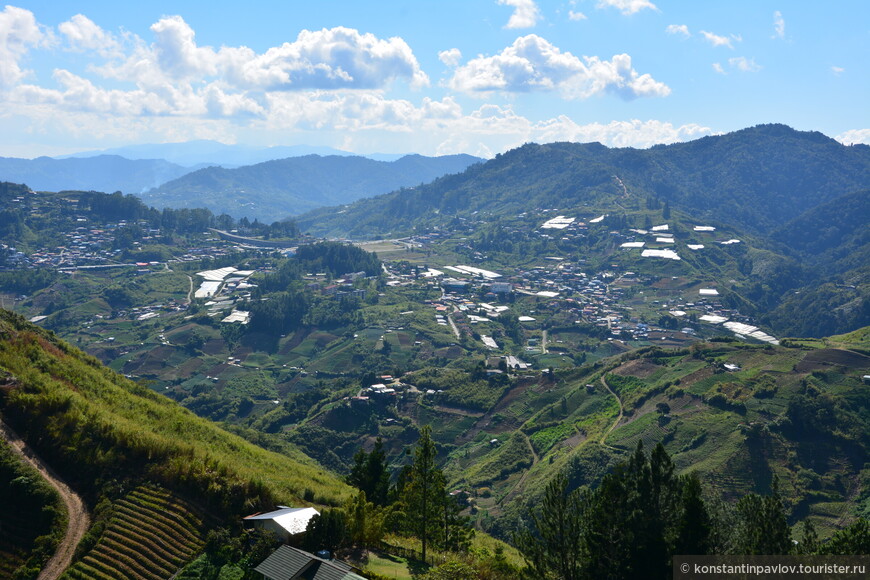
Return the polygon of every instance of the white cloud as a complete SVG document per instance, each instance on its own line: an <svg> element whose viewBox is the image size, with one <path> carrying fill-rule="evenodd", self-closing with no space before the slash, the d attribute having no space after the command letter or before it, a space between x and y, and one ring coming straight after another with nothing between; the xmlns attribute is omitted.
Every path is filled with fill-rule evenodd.
<svg viewBox="0 0 870 580"><path fill-rule="evenodd" d="M29 73L21 68L20 62L26 55L31 47L39 46L51 40L50 36L42 30L37 23L33 13L27 10L7 5L0 15L0 90L11 87L25 77Z"/></svg>
<svg viewBox="0 0 870 580"><path fill-rule="evenodd" d="M141 87L156 87L179 82L199 83L219 80L239 90L274 91L321 89L325 90L354 89L383 89L394 79L405 79L415 88L429 85L429 79L421 69L409 46L400 38L396 37L385 40L344 27L314 31L302 30L293 43L288 42L259 54L247 47L222 47L218 50L196 45L194 32L180 16L162 18L151 27L156 39L150 46L138 39L135 50L120 64L109 63L96 69L105 76L134 83Z"/></svg>
<svg viewBox="0 0 870 580"><path fill-rule="evenodd" d="M785 22L783 17L780 11L775 11L773 16L774 18L774 30L775 32L773 38L778 38L780 39L785 38Z"/></svg>
<svg viewBox="0 0 870 580"><path fill-rule="evenodd" d="M216 75L218 71L218 55L209 47L198 47L195 41L195 31L179 16L165 17L150 27L155 36L155 41L152 47L153 52L160 70L173 79L197 78Z"/></svg>
<svg viewBox="0 0 870 580"><path fill-rule="evenodd" d="M674 35L678 34L686 38L692 36L687 25L680 25L672 24L667 26L666 31L669 34Z"/></svg>
<svg viewBox="0 0 870 580"><path fill-rule="evenodd" d="M599 8L605 8L610 7L617 8L624 15L632 15L642 10L646 9L659 10L653 3L648 0L599 0L597 6Z"/></svg>
<svg viewBox="0 0 870 580"><path fill-rule="evenodd" d="M757 72L763 68L755 62L754 59L748 59L742 56L740 57L730 58L728 62L731 67L743 72Z"/></svg>
<svg viewBox="0 0 870 580"><path fill-rule="evenodd" d="M504 5L513 7L514 11L504 28L510 29L531 28L535 26L540 16L540 12L534 0L498 0L498 5Z"/></svg>
<svg viewBox="0 0 870 580"><path fill-rule="evenodd" d="M849 130L835 137L836 140L846 145L857 144L865 144L870 145L870 129L852 129L854 130Z"/></svg>
<svg viewBox="0 0 870 580"><path fill-rule="evenodd" d="M718 73L723 75L727 74L724 69L720 63L717 62L712 64L714 71Z"/></svg>
<svg viewBox="0 0 870 580"><path fill-rule="evenodd" d="M580 12L576 12L573 10L569 10L568 16L570 21L578 21L587 20L588 18L584 13Z"/></svg>
<svg viewBox="0 0 870 580"><path fill-rule="evenodd" d="M468 93L484 93L494 91L515 92L548 91L558 90L564 98L573 99L585 98L606 92L614 93L626 99L648 96L667 96L671 90L665 84L655 80L648 74L640 75L632 68L630 56L626 54L616 55L609 61L603 60L596 56L579 58L568 52L563 52L538 35L529 35L519 38L497 55L490 57L479 56L457 69L448 84L452 89Z"/></svg>
<svg viewBox="0 0 870 580"><path fill-rule="evenodd" d="M107 58L118 57L122 56L120 43L112 34L107 32L85 16L81 14L77 14L68 21L61 23L57 29L66 37L69 50L76 52L93 51Z"/></svg>
<svg viewBox="0 0 870 580"><path fill-rule="evenodd" d="M676 127L672 123L655 120L643 121L638 120L622 121L613 121L607 124L595 123L584 125L579 125L569 118L562 116L536 125L533 130L537 142L573 141L580 142L600 142L611 147L628 147L645 148L657 144L680 142L698 138L713 133L711 128L695 124L689 124Z"/></svg>
<svg viewBox="0 0 870 580"><path fill-rule="evenodd" d="M743 39L738 35L730 35L730 37L721 36L707 31L699 31L712 46L717 47L724 46L733 50L733 42L739 42Z"/></svg>
<svg viewBox="0 0 870 580"><path fill-rule="evenodd" d="M845 68L837 66L833 66L832 65L831 70L834 74L838 76L845 72Z"/></svg>
<svg viewBox="0 0 870 580"><path fill-rule="evenodd" d="M238 86L267 90L327 89L353 88L358 89L371 89L382 88L394 79L407 79L414 88L429 85L429 79L421 69L409 46L399 37L382 40L369 33L363 34L354 29L338 27L316 31L301 31L295 42L268 49L264 54L254 57L248 49L241 49L231 56L237 61L228 64L228 78Z"/></svg>
<svg viewBox="0 0 870 580"><path fill-rule="evenodd" d="M438 53L438 57L441 62L447 66L453 67L457 66L460 62L462 57L461 51L456 48L452 48L447 50L441 51Z"/></svg>

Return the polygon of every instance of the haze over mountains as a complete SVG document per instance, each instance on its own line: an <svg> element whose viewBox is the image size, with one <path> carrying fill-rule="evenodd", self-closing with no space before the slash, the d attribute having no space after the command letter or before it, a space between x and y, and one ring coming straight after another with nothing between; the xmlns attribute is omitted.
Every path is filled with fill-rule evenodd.
<svg viewBox="0 0 870 580"><path fill-rule="evenodd" d="M338 205L405 187L423 184L443 175L458 173L481 160L467 155L455 155L431 158L411 154L392 162L378 161L355 156L330 156L308 155L303 157L291 157L233 169L211 167L192 172L140 195L146 203L159 207L206 207L216 214L225 213L235 217L247 217L269 223L283 217L299 214L318 207Z"/></svg>
<svg viewBox="0 0 870 580"><path fill-rule="evenodd" d="M0 181L26 184L36 191L90 190L140 195L146 202L161 208L207 207L216 214L226 213L237 218L245 217L269 222L327 205L336 205L427 182L447 173L458 173L481 159L466 155L427 157L416 155L377 154L366 157L327 147L304 146L262 147L227 145L212 141L127 146L98 152L85 152L57 158L41 157L34 159L0 158Z"/></svg>

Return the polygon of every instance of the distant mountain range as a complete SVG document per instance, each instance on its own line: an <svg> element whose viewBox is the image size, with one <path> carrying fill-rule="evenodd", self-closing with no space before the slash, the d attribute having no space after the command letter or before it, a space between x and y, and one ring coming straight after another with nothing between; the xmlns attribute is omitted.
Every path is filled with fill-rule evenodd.
<svg viewBox="0 0 870 580"><path fill-rule="evenodd" d="M97 151L82 152L57 158L84 158L102 155L118 155L132 160L161 159L180 165L191 167L216 165L229 168L255 164L277 159L315 154L325 156L333 155L344 156L354 156L358 154L323 146L310 146L304 145L261 147L242 145L230 145L208 140L197 140L179 143L147 144L126 146ZM394 161L405 154L374 154L361 156L382 161Z"/></svg>
<svg viewBox="0 0 870 580"><path fill-rule="evenodd" d="M650 197L705 220L714 220L766 235L807 211L843 195L867 188L870 183L870 145L845 146L817 132L799 132L783 125L763 125L724 135L707 137L691 142L658 146L646 150L608 148L598 143L580 144L575 143L529 144L500 155L461 174L441 178L426 186L359 201L339 212L327 208L299 218L300 225L312 233L358 237L400 233L425 224L442 222L447 216L468 217L478 212L494 215L510 215L545 208L563 211L590 206L617 213L641 207Z"/></svg>
<svg viewBox="0 0 870 580"><path fill-rule="evenodd" d="M60 159L41 157L34 159L0 158L0 181L22 183L37 191L83 190L88 191L139 193L190 172L191 168L178 165L161 159L133 160L115 155L100 155L95 157Z"/></svg>
<svg viewBox="0 0 870 580"><path fill-rule="evenodd" d="M147 204L159 207L206 207L216 214L225 213L237 218L246 217L270 223L287 216L299 214L318 207L343 204L406 187L417 186L447 174L459 173L482 160L468 155L458 155L435 157L408 155L392 162L378 161L356 156L330 156L308 155L271 161L233 169L211 167L192 172L144 193L140 196Z"/></svg>
<svg viewBox="0 0 870 580"><path fill-rule="evenodd" d="M433 157L381 154L364 157L326 147L291 146L285 147L266 147L232 146L210 141L196 141L185 143L121 147L96 154L85 152L62 158L41 157L36 159L0 158L0 181L22 183L37 191L80 190L137 194L150 204L162 208L206 207L218 215L225 213L237 218L246 217L269 223L322 206L348 203L362 198L428 182L445 174L462 172L469 166L483 160L467 155Z"/></svg>

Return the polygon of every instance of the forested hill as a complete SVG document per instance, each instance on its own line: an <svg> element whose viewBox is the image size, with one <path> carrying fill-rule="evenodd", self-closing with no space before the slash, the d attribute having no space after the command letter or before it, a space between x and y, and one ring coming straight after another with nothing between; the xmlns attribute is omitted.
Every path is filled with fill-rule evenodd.
<svg viewBox="0 0 870 580"><path fill-rule="evenodd" d="M590 206L613 212L641 208L651 197L705 220L729 223L760 234L781 226L812 208L866 187L870 180L870 146L846 146L817 132L800 132L783 125L763 125L720 136L713 136L686 143L655 147L645 150L608 148L600 144L559 143L543 145L529 144L496 157L485 164L473 166L460 175L447 176L425 186L397 191L374 199L360 201L338 212L327 208L299 217L300 226L312 233L361 237L400 233L422 223L437 224L448 216L467 216L476 211L502 216L545 208L563 211Z"/></svg>
<svg viewBox="0 0 870 580"><path fill-rule="evenodd" d="M318 207L348 203L366 197L381 194L403 187L421 185L446 174L458 173L481 160L468 155L456 155L437 157L409 155L392 162L377 161L363 157L309 155L271 161L233 169L214 167L199 170L164 184L140 196L149 204L161 207L206 207L216 214L226 213L235 217L245 217L271 223L277 218L298 214Z"/></svg>

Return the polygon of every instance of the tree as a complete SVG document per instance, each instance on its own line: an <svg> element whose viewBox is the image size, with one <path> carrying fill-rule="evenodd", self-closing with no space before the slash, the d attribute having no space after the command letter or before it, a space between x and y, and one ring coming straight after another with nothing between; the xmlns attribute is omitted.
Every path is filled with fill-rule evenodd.
<svg viewBox="0 0 870 580"><path fill-rule="evenodd" d="M366 547L377 544L383 537L384 518L380 510L373 503L368 502L364 491L360 491L354 498L349 499L345 507L348 517L347 526L350 539L354 544Z"/></svg>
<svg viewBox="0 0 870 580"><path fill-rule="evenodd" d="M829 541L821 546L819 553L823 554L838 555L847 555L870 554L870 520L864 518L860 518L846 528L837 532L831 537Z"/></svg>
<svg viewBox="0 0 870 580"><path fill-rule="evenodd" d="M314 552L324 549L334 552L338 549L346 545L349 539L349 533L346 513L340 509L324 509L321 514L316 515L309 520L303 541L303 547L309 551Z"/></svg>
<svg viewBox="0 0 870 580"><path fill-rule="evenodd" d="M778 479L774 478L772 495L764 496L752 493L741 498L737 504L738 522L736 553L752 555L764 555L787 554L792 550L791 532L787 522L784 505L778 489Z"/></svg>
<svg viewBox="0 0 870 580"><path fill-rule="evenodd" d="M364 492L370 501L379 506L384 506L388 504L389 474L382 440L379 436L372 451L367 454L361 447L354 456L354 464L347 478L347 483Z"/></svg>
<svg viewBox="0 0 870 580"><path fill-rule="evenodd" d="M445 510L445 503L450 499L446 491L446 483L442 472L436 465L437 453L434 442L431 437L431 427L427 425L421 429L415 452L415 456L402 493L402 502L406 507L407 522L411 531L422 541L422 557L425 562L428 547L433 541L438 542L450 535L443 530L451 525L461 525L461 521L446 522L446 515L450 510Z"/></svg>
<svg viewBox="0 0 870 580"><path fill-rule="evenodd" d="M547 486L539 510L531 514L531 529L524 530L517 534L514 539L532 571L538 577L571 580L580 578L584 559L584 527L583 523L585 499L577 489L570 493L567 491L568 481L564 474L558 474Z"/></svg>
<svg viewBox="0 0 870 580"><path fill-rule="evenodd" d="M700 477L694 472L682 478L682 496L679 516L678 520L674 553L684 555L703 555L711 553L712 538L711 540L712 518L702 498L702 489Z"/></svg>

